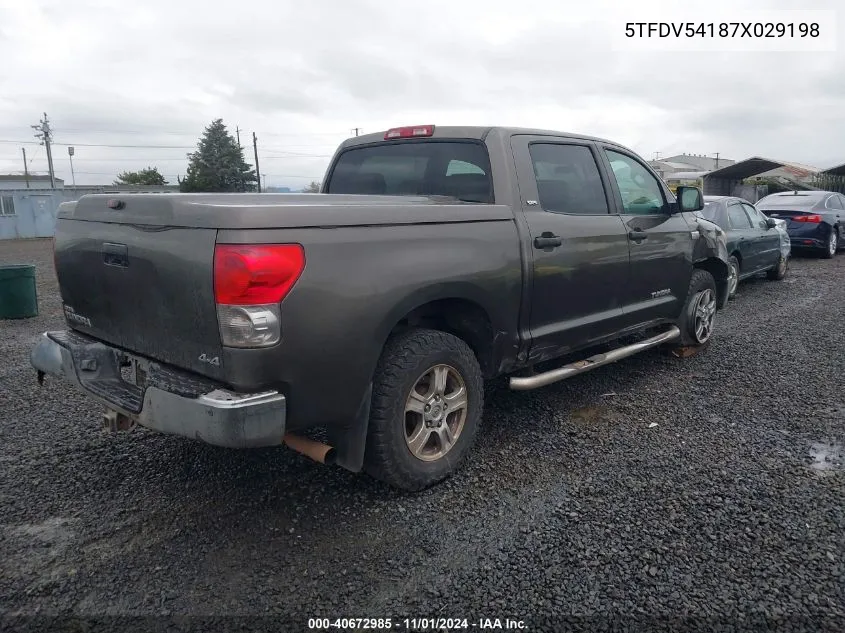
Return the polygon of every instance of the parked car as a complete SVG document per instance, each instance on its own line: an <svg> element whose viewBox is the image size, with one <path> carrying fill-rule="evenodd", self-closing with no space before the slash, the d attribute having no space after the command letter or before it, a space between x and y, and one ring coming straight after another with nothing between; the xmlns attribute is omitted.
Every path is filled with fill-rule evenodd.
<svg viewBox="0 0 845 633"><path fill-rule="evenodd" d="M229 447L271 446L284 443L320 461L371 474L404 490L420 490L453 472L470 452L483 411L483 379L510 373L511 389L535 389L662 344L701 349L713 335L717 309L726 302L729 265L723 230L693 213L702 208L701 191L680 187L676 198L640 156L611 141L546 131L500 128L415 126L344 141L331 161L321 194L92 194L61 206L55 229L55 263L68 330L45 333L32 351L31 362L40 373L64 377L104 404L109 428L145 427ZM548 369L537 364L566 356L577 361ZM325 443L301 433L323 427ZM595 346L610 343L616 348L595 353Z"/></svg>
<svg viewBox="0 0 845 633"><path fill-rule="evenodd" d="M786 276L791 251L790 239L785 229L785 222L767 217L746 200L729 196L704 196L704 207L698 214L722 228L726 234L727 248L730 258L730 269L728 293L729 299L734 297L740 281L765 272L769 279L780 280Z"/></svg>
<svg viewBox="0 0 845 633"><path fill-rule="evenodd" d="M810 250L819 252L826 258L832 258L845 244L845 196L835 192L819 191L794 191L768 195L757 202L757 208L773 218L783 219L786 223L793 250Z"/></svg>

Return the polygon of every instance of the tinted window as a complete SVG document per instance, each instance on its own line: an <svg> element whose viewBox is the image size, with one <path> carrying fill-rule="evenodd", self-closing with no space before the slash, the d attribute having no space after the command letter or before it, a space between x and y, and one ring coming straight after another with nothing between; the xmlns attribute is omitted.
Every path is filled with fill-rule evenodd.
<svg viewBox="0 0 845 633"><path fill-rule="evenodd" d="M844 208L838 196L831 196L827 202L827 206L832 209L842 209Z"/></svg>
<svg viewBox="0 0 845 633"><path fill-rule="evenodd" d="M817 193L799 193L797 194L776 194L763 198L758 202L758 206L773 207L800 207L811 206L822 200L822 196Z"/></svg>
<svg viewBox="0 0 845 633"><path fill-rule="evenodd" d="M332 172L327 189L329 193L380 195L400 195L447 196L471 202L493 202L492 182L490 176L489 156L483 145L471 142L405 141L396 143L388 143L347 150L341 154Z"/></svg>
<svg viewBox="0 0 845 633"><path fill-rule="evenodd" d="M742 202L742 205L752 222L752 225L761 228L767 228L766 224L765 219L761 213L753 206Z"/></svg>
<svg viewBox="0 0 845 633"><path fill-rule="evenodd" d="M619 187L625 214L652 214L664 212L665 204L662 188L656 178L638 161L628 156L610 150L606 150L616 181Z"/></svg>
<svg viewBox="0 0 845 633"><path fill-rule="evenodd" d="M604 190L597 165L592 152L588 147L575 145L533 143L529 147L541 205L544 210L552 212L576 214L605 214L609 212Z"/></svg>
<svg viewBox="0 0 845 633"><path fill-rule="evenodd" d="M750 220L743 209L741 204L732 204L728 206L728 218L732 229L742 229L753 228Z"/></svg>
<svg viewBox="0 0 845 633"><path fill-rule="evenodd" d="M721 204L717 202L709 202L704 204L704 208L697 213L705 219L715 223L720 226L722 221L721 212Z"/></svg>

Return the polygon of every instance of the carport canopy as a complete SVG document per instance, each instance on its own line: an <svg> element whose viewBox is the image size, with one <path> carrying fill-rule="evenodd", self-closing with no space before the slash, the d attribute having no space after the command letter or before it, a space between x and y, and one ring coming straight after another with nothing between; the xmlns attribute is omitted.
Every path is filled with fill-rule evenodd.
<svg viewBox="0 0 845 633"><path fill-rule="evenodd" d="M829 175L840 176L845 176L845 162L843 164L824 170L820 173Z"/></svg>
<svg viewBox="0 0 845 633"><path fill-rule="evenodd" d="M752 157L720 169L709 172L704 177L704 195L732 195L733 186L745 179L782 167L789 166L789 163L758 157Z"/></svg>

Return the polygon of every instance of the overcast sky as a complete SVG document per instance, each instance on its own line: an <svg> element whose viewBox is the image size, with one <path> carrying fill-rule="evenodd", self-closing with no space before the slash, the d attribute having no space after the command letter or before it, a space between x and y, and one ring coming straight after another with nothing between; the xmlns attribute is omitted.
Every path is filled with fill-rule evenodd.
<svg viewBox="0 0 845 633"><path fill-rule="evenodd" d="M233 132L238 125L251 163L251 134L258 134L260 165L269 185L299 187L321 178L334 147L357 126L367 133L402 124L467 124L542 127L610 138L634 149L647 158L685 152L739 159L756 155L826 167L845 162L845 5L839 10L837 52L738 53L734 52L621 52L611 45L611 35L624 30L623 6L638 19L686 19L686 10L724 8L754 12L762 8L836 8L842 0L665 2L645 0L583 3L533 0L322 0L227 2L215 0L0 0L0 173L22 171L21 146L26 147L32 171L46 172L46 156L30 129L46 110L54 128L56 174L71 183L67 145L74 144L77 184L109 184L119 171L155 166L171 181L185 172L186 156L210 120L220 116Z"/></svg>

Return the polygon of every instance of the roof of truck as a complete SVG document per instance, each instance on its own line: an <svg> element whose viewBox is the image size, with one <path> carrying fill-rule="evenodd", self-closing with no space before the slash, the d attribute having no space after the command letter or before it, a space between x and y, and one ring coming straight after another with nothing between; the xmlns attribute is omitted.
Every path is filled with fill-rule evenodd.
<svg viewBox="0 0 845 633"><path fill-rule="evenodd" d="M575 139L596 141L618 146L619 144L609 140L588 135L541 129L514 127L490 126L440 126L434 125L434 134L429 138L456 138L483 139L492 133L497 133L503 136L522 135L551 136ZM348 138L341 144L341 148L384 141L387 129L374 133Z"/></svg>

